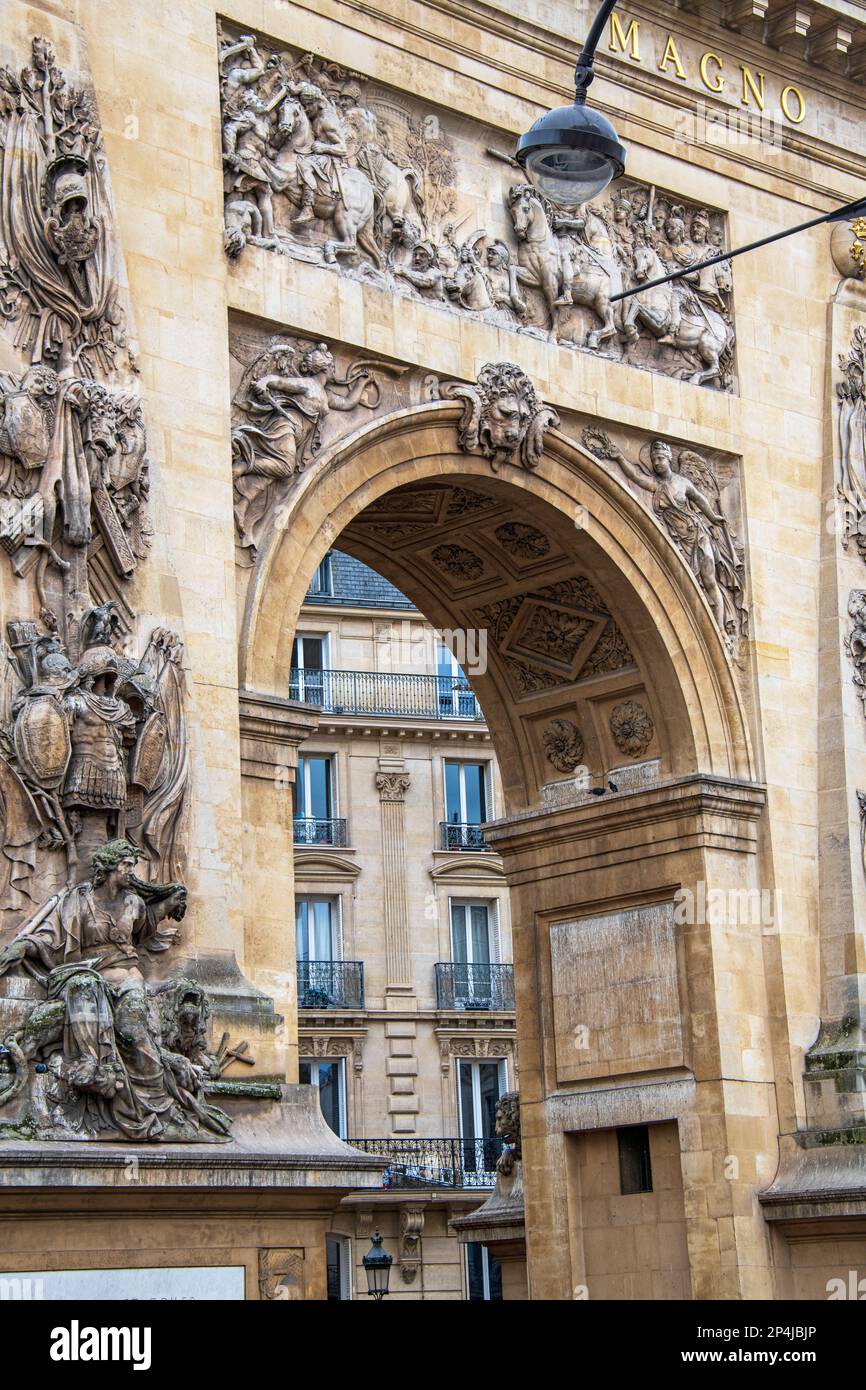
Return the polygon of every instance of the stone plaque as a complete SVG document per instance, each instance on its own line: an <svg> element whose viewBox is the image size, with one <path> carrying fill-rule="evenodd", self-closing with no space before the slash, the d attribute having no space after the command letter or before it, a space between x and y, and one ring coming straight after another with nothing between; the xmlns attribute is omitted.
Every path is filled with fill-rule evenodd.
<svg viewBox="0 0 866 1390"><path fill-rule="evenodd" d="M0 1274L0 1299L23 1299L54 1301L154 1301L243 1300L245 1296L245 1269L241 1265L224 1267L173 1267L65 1270Z"/></svg>
<svg viewBox="0 0 866 1390"><path fill-rule="evenodd" d="M684 1065L673 904L664 903L557 923L550 930L557 1079L563 1082L668 1068Z"/></svg>

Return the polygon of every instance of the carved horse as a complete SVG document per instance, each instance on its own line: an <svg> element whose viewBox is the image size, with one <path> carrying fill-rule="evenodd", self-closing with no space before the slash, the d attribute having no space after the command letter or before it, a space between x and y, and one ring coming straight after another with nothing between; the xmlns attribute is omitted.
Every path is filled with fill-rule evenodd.
<svg viewBox="0 0 866 1390"><path fill-rule="evenodd" d="M338 190L331 191L323 187L318 188L311 208L315 217L332 225L337 236L328 239L323 249L326 260L333 262L340 255L355 255L359 248L369 256L377 268L382 268L382 256L374 234L379 197L365 172L351 167L341 167L337 176ZM281 104L274 134L277 143L265 162L270 183L275 191L283 193L294 206L301 206L303 199L303 184L298 171L298 158L311 152L314 142L310 122L300 102L288 96Z"/></svg>
<svg viewBox="0 0 866 1390"><path fill-rule="evenodd" d="M682 352L696 355L703 365L688 378L695 385L716 380L722 385L724 374L721 359L730 354L735 338L734 331L721 314L693 295L694 308L686 306L673 332L671 346ZM627 301L623 319L623 334L627 345L638 341L640 326L645 326L656 339L667 336L676 317L673 312L674 296L681 292L672 282L635 294ZM634 251L634 272L636 285L664 275L667 271L656 251L649 244L641 244Z"/></svg>
<svg viewBox="0 0 866 1390"><path fill-rule="evenodd" d="M422 228L427 226L426 212L421 179L414 168L400 166L386 154L377 138L376 120L372 112L356 109L347 121L357 138L357 147L353 161L367 176L381 198L381 214L389 221L383 232L386 238L403 227L408 220L418 219Z"/></svg>
<svg viewBox="0 0 866 1390"><path fill-rule="evenodd" d="M587 333L586 346L592 349L617 336L618 332L610 297L621 288L621 278L606 229L601 219L587 209L587 220L592 222L590 249L584 253L584 265L575 271L569 286L561 286L562 252L550 224L543 204L528 185L514 185L508 196L508 206L518 244L518 280L529 287L541 289L555 330L557 322L557 308L561 301L561 291L569 288L573 304L591 308L603 326Z"/></svg>

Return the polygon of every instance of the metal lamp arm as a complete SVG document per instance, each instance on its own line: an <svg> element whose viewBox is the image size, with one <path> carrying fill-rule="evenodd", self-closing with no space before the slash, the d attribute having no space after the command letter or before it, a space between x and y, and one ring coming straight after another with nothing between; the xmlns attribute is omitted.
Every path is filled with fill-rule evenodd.
<svg viewBox="0 0 866 1390"><path fill-rule="evenodd" d="M576 64L575 75L575 102L583 105L586 101L587 91L595 75L593 64L597 47L611 13L615 6L616 0L603 0L585 40Z"/></svg>

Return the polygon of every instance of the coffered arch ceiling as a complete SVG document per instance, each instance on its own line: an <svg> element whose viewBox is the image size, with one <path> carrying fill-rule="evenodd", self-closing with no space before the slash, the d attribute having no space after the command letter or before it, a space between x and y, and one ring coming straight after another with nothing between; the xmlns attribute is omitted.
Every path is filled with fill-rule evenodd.
<svg viewBox="0 0 866 1390"><path fill-rule="evenodd" d="M311 577L327 549L336 545L369 564L402 589L436 628L487 632L487 670L470 678L493 734L509 812L537 803L541 786L567 774L577 752L596 778L622 765L658 758L662 774L701 771L749 779L753 773L746 722L730 661L696 581L652 518L602 464L556 430L548 433L544 456L535 471L507 463L494 473L486 460L458 452L455 427L460 409L437 402L404 411L357 432L297 481L282 527L261 559L248 594L241 665L248 689L286 694L293 631Z"/></svg>

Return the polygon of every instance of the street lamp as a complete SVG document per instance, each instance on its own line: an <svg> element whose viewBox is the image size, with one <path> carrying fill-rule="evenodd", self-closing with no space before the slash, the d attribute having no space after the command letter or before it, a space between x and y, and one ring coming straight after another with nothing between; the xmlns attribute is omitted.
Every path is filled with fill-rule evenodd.
<svg viewBox="0 0 866 1390"><path fill-rule="evenodd" d="M603 0L578 59L575 71L575 99L572 105L557 108L542 115L518 141L517 158L531 182L544 197L558 206L575 208L597 197L613 179L621 176L625 170L626 151L610 121L599 112L586 106L587 90L594 78L593 62L597 45L617 0Z"/></svg>
<svg viewBox="0 0 866 1390"><path fill-rule="evenodd" d="M382 1248L382 1237L377 1229L372 1238L370 1249L363 1258L362 1262L366 1273L368 1285L368 1295L379 1301L388 1294L391 1267L393 1262L393 1257Z"/></svg>
<svg viewBox="0 0 866 1390"><path fill-rule="evenodd" d="M556 206L572 210L597 197L613 179L623 176L627 152L619 141L613 125L601 113L585 106L587 91L595 76L593 65L596 49L617 0L603 0L578 58L575 73L575 103L544 113L518 141L516 157L530 182L543 197ZM612 303L686 276L693 277L704 269L827 222L866 220L866 197L834 210L731 251L722 252L609 296ZM854 226L855 241L852 251L860 263L866 262L866 222Z"/></svg>

